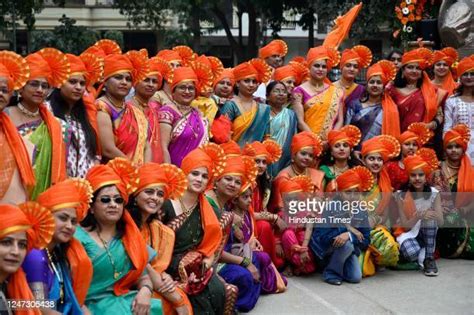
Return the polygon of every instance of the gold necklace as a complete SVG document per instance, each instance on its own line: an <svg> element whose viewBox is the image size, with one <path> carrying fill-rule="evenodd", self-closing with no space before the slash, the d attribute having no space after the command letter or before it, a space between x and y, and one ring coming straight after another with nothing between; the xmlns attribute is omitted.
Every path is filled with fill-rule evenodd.
<svg viewBox="0 0 474 315"><path fill-rule="evenodd" d="M306 175L307 175L307 169L303 170L305 171L299 172L295 169L295 168L293 164L290 164L290 166L292 170L295 175L295 176Z"/></svg>
<svg viewBox="0 0 474 315"><path fill-rule="evenodd" d="M148 108L148 103L146 102L141 101L136 95L132 97L134 98L133 99L136 104L143 109Z"/></svg>
<svg viewBox="0 0 474 315"><path fill-rule="evenodd" d="M53 258L51 254L48 249L49 248L45 248L46 253L49 261L49 263L58 280L60 288L60 300L62 305L64 301L64 293L63 282L61 276L54 263Z"/></svg>
<svg viewBox="0 0 474 315"><path fill-rule="evenodd" d="M349 168L347 164L346 166L342 168L338 168L335 164L333 166L335 178L336 177L338 176L347 170Z"/></svg>
<svg viewBox="0 0 474 315"><path fill-rule="evenodd" d="M102 243L112 267L114 274L114 276L113 276L115 280L119 279L122 273L122 271L117 271L115 264L115 263L109 250L108 244L101 236L99 231L96 231L97 235Z"/></svg>
<svg viewBox="0 0 474 315"><path fill-rule="evenodd" d="M39 108L34 112L33 112L29 110L20 102L21 103L18 103L17 107L20 111L23 114L28 117L33 118L37 118L40 114Z"/></svg>
<svg viewBox="0 0 474 315"><path fill-rule="evenodd" d="M186 216L189 216L195 208L198 202L197 200L193 205L191 205L188 209L185 205L182 199L183 198L179 198L180 205L182 208L184 214L185 212Z"/></svg>
<svg viewBox="0 0 474 315"><path fill-rule="evenodd" d="M116 108L120 109L124 109L125 106L124 103L123 101L122 104L118 106L117 106L111 98L107 95L105 95L105 97L111 104L113 106Z"/></svg>
<svg viewBox="0 0 474 315"><path fill-rule="evenodd" d="M451 169L456 170L460 168L460 166L454 166L450 164L448 160L446 162L447 167L449 167Z"/></svg>

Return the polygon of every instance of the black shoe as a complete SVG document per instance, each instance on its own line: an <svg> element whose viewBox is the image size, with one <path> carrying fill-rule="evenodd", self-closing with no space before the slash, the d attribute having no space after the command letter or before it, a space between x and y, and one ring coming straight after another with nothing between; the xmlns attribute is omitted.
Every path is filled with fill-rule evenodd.
<svg viewBox="0 0 474 315"><path fill-rule="evenodd" d="M324 281L332 285L341 285L342 283L342 281L338 279L335 278L331 279L327 279Z"/></svg>
<svg viewBox="0 0 474 315"><path fill-rule="evenodd" d="M434 258L426 258L424 261L424 274L427 276L437 276L438 274L438 269L435 261Z"/></svg>

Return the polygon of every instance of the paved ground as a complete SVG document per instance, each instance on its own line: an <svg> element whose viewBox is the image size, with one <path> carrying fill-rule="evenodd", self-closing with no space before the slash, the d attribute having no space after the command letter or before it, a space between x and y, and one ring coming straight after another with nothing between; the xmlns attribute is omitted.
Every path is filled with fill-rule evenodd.
<svg viewBox="0 0 474 315"><path fill-rule="evenodd" d="M250 314L269 314L273 315L282 314L407 314L474 314L474 261L460 260L438 260L439 276L432 278L424 276L421 271L399 271L385 270L372 277L363 279L360 284L352 284L344 283L339 287L330 285L323 282L319 273L308 277L294 277L290 278L287 292L277 295L262 296L259 300L256 307Z"/></svg>

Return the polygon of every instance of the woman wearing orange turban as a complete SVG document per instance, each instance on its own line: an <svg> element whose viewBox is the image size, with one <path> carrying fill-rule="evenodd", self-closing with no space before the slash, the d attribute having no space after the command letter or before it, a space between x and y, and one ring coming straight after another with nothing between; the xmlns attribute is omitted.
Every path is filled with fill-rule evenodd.
<svg viewBox="0 0 474 315"><path fill-rule="evenodd" d="M173 164L180 167L183 159L189 152L209 141L209 122L198 109L191 106L192 101L203 91L208 90L212 83L212 71L210 67L202 63L196 62L190 62L189 67L181 67L173 70L172 78L168 78L171 90L173 102L165 105L160 108L159 115L161 138L164 162Z"/></svg>
<svg viewBox="0 0 474 315"><path fill-rule="evenodd" d="M125 314L136 313L140 314L159 313L163 312L160 300L152 298L154 292L152 283L148 275L144 273L146 266L154 256L155 252L148 249L146 243L128 211L124 208L129 196L136 190L139 180L136 170L129 161L123 158L117 158L104 165L97 165L91 168L86 177L92 187L93 193L92 202L86 216L76 231L75 236L83 245L92 264L93 276L85 300L85 304L92 314L103 314L108 313Z"/></svg>
<svg viewBox="0 0 474 315"><path fill-rule="evenodd" d="M454 81L453 76L451 69L452 65L458 61L458 54L457 50L451 47L447 47L433 52L433 58L432 60L434 77L432 81L436 86L448 92L448 96L452 95L457 86L456 82Z"/></svg>
<svg viewBox="0 0 474 315"><path fill-rule="evenodd" d="M424 70L430 66L429 62L432 57L432 52L425 48L418 48L405 53L402 57L402 66L398 72L394 82L394 86L390 90L390 94L397 105L400 117L400 131L403 132L407 129L409 125L415 122L422 122L426 124L428 128L434 131L443 123L442 105L447 95L445 91L437 89L433 84Z"/></svg>
<svg viewBox="0 0 474 315"><path fill-rule="evenodd" d="M92 265L85 250L79 241L73 237L75 231L78 224L85 216L92 196L92 189L87 181L79 179L68 179L62 182L58 183L39 195L38 203L49 210L54 218L55 227L52 239L44 250L32 250L27 256L23 265L27 280L36 300L51 300L55 302L55 311L66 314L79 314L87 311L84 302L92 277Z"/></svg>
<svg viewBox="0 0 474 315"><path fill-rule="evenodd" d="M438 270L434 256L438 226L443 225L443 215L440 197L436 188L432 187L428 184L428 179L432 171L438 168L439 163L434 151L426 148L421 148L415 155L407 157L404 162L409 178L409 184L407 188L397 194L397 200L401 226L405 231L397 236L397 241L400 245L400 252L406 260L423 265L424 273L427 276L438 276Z"/></svg>
<svg viewBox="0 0 474 315"><path fill-rule="evenodd" d="M6 112L16 126L27 147L34 147L33 161L32 162L36 178L36 184L30 194L30 198L34 200L42 192L52 185L66 178L66 150L61 125L44 103L50 87L60 87L66 80L70 73L70 66L66 55L53 48L45 48L35 53L31 54L26 57L30 72L30 76L25 86L20 89L20 100L17 106L9 107Z"/></svg>
<svg viewBox="0 0 474 315"><path fill-rule="evenodd" d="M328 137L329 151L326 155L326 161L328 162L320 166L320 170L324 172L325 175L324 180L324 190L328 192L335 191L336 186L335 181L336 178L352 166L351 157L352 150L359 144L361 137L361 131L356 127L351 125L347 125L338 130L333 130L329 132Z"/></svg>
<svg viewBox="0 0 474 315"><path fill-rule="evenodd" d="M370 49L363 45L358 45L349 49L345 49L342 53L339 65L341 72L341 77L338 81L334 82L334 85L344 90L344 116L350 103L360 100L365 90L364 86L356 83L355 81L360 71L370 65L372 61L372 53Z"/></svg>
<svg viewBox="0 0 474 315"><path fill-rule="evenodd" d="M225 68L220 75L214 78L214 84L213 82L214 90L214 97L218 97L218 104L220 108L227 101L231 100L233 96L233 91L235 84L235 79L232 68Z"/></svg>
<svg viewBox="0 0 474 315"><path fill-rule="evenodd" d="M48 98L48 102L55 116L59 118L65 126L67 159L66 164L66 169L68 177L84 177L89 169L94 165L100 162L100 142L98 137L97 114L97 110L94 104L93 85L101 79L103 72L103 59L95 55L88 53L84 53L80 57L70 54L65 54L70 64L70 76L59 88L55 88Z"/></svg>
<svg viewBox="0 0 474 315"><path fill-rule="evenodd" d="M158 163L163 163L163 154L161 146L161 136L159 122L159 110L162 105L152 98L156 91L162 86L164 77L168 77L172 71L171 65L158 57L154 57L149 59L148 59L149 71L143 80L135 84L135 95L127 102L131 104L142 111L148 122L148 131L147 140L149 144L151 152L151 161ZM147 54L146 50L140 50L139 52L135 51L130 51L129 54L134 55L141 54L148 58Z"/></svg>
<svg viewBox="0 0 474 315"><path fill-rule="evenodd" d="M385 88L389 82L395 78L396 72L396 68L394 64L385 60L383 60L370 67L367 72L367 86L365 90L366 93L363 98L354 100L348 104L345 121L346 124L351 124L359 128L362 133L362 142L380 134L384 134L393 136L397 138L400 134L399 115L397 106Z"/></svg>
<svg viewBox="0 0 474 315"><path fill-rule="evenodd" d="M35 175L30 160L30 155L15 125L10 118L4 111L9 101L13 91L19 89L25 85L29 77L29 68L27 62L20 56L12 52L6 51L0 51L0 89L2 92L0 95L0 150L2 153L2 158L0 161L0 203L8 203L17 204L28 200L28 191L33 188L35 181Z"/></svg>
<svg viewBox="0 0 474 315"><path fill-rule="evenodd" d="M303 81L307 80L309 73L307 66L301 63L295 61L291 61L288 65L277 68L273 73L272 78L276 81L281 81L286 87L289 93L291 94L294 88L300 85Z"/></svg>
<svg viewBox="0 0 474 315"><path fill-rule="evenodd" d="M207 144L190 152L183 160L181 167L187 178L188 184L182 197L165 201L162 208L163 217L162 222L172 228L175 233L175 241L172 259L167 271L175 280L179 280L180 284L188 295L191 304L195 313L212 312L216 314L222 314L233 309L232 301L235 297L235 292L226 292L227 287L219 279L213 271L213 266L216 260L223 237L223 233L217 216L204 193L214 178L220 174L225 166L225 156L222 148L215 144Z"/></svg>
<svg viewBox="0 0 474 315"><path fill-rule="evenodd" d="M229 120L232 124L230 137L242 147L247 143L255 141L262 141L267 131L270 118L270 106L260 103L254 100L253 95L260 83L265 83L270 79L271 73L270 67L261 59L256 58L247 62L241 63L233 69L234 76L238 90L238 94L231 100L225 103L220 110L221 119Z"/></svg>
<svg viewBox="0 0 474 315"><path fill-rule="evenodd" d="M473 94L474 88L474 55L472 55L462 59L457 66L457 75L459 78L460 83L458 89L455 91L453 96L447 99L444 114L445 115L444 132L445 133L456 125L459 124L463 124L467 125L472 134L474 131L474 110L474 98ZM471 138L466 151L474 167L474 137Z"/></svg>
<svg viewBox="0 0 474 315"><path fill-rule="evenodd" d="M337 50L321 46L309 49L306 59L310 74L310 79L293 90L293 108L298 118L298 125L300 130L313 132L320 136L323 140L327 140L327 135L330 130L342 128L343 122L343 101L344 91L330 83L327 78L328 71L339 63L340 56Z"/></svg>
<svg viewBox="0 0 474 315"><path fill-rule="evenodd" d="M182 171L174 165L168 164L147 163L138 168L138 174L140 181L137 190L130 198L127 209L128 208L146 243L156 251L157 255L146 268L154 285L155 293L155 297L160 298L162 302L164 314L171 314L175 311L179 314L192 314L192 307L184 291L176 286L170 275L165 272L169 265L172 257L175 240L174 231L160 221L163 215L161 208L165 199L175 199L182 196L187 186L187 182L186 177Z"/></svg>
<svg viewBox="0 0 474 315"><path fill-rule="evenodd" d="M430 182L435 188L442 192L450 192L453 194L441 194L441 201L446 222L454 223L457 228L444 228L439 231L438 242L438 247L442 256L451 258L472 256L473 250L470 250L469 241L464 243L466 233L465 224L462 219L469 211L472 206L473 202L469 197L470 193L474 192L474 171L471 166L471 161L466 151L471 136L469 128L465 125L460 124L455 126L446 132L443 142L445 150L446 160L442 162L439 169L433 172Z"/></svg>
<svg viewBox="0 0 474 315"><path fill-rule="evenodd" d="M388 162L385 167L389 175L393 189L398 190L407 184L409 179L406 173L403 161L408 156L414 155L418 149L422 148L433 136L435 134L429 129L428 129L424 123L412 123L406 131L402 133L398 139L401 147L399 159Z"/></svg>
<svg viewBox="0 0 474 315"><path fill-rule="evenodd" d="M100 140L102 148L103 160L107 161L117 157L127 158L134 163L141 164L151 160L152 156L149 143L147 140L148 134L148 124L147 119L140 109L124 101L130 91L132 86L145 79L150 70L147 57L139 53L131 52L122 55L120 48L115 42L110 41L106 42L102 41L94 45L105 51L111 43L115 43L116 48L104 57L104 81L102 85L99 89L101 96L96 100L96 104L98 111L97 118L99 129Z"/></svg>
<svg viewBox="0 0 474 315"><path fill-rule="evenodd" d="M49 210L34 202L27 202L17 206L5 204L0 205L0 261L0 284L6 288L5 297L13 301L34 301L35 298L30 289L24 272L21 266L28 251L34 248L41 249L45 247L51 239L54 232L54 220ZM37 315L42 314L38 308L32 308L21 310L10 310L7 303L3 300L3 305L7 306L6 310L8 314L31 315ZM2 263L8 259L9 263ZM52 303L47 306L54 307Z"/></svg>

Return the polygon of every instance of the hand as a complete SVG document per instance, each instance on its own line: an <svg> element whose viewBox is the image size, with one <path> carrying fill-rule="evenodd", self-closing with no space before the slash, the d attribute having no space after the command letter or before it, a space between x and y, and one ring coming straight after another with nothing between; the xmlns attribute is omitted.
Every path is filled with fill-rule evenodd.
<svg viewBox="0 0 474 315"><path fill-rule="evenodd" d="M356 236L359 242L361 242L365 239L363 234L358 230L354 228L351 232Z"/></svg>
<svg viewBox="0 0 474 315"><path fill-rule="evenodd" d="M202 261L202 265L204 270L206 271L211 268L211 267L213 264L213 257L205 257Z"/></svg>
<svg viewBox="0 0 474 315"><path fill-rule="evenodd" d="M341 234L334 238L333 245L335 247L341 247L350 239L349 234L349 232L345 232Z"/></svg>
<svg viewBox="0 0 474 315"><path fill-rule="evenodd" d="M251 263L246 267L251 274L255 282L259 282L260 281L260 277L258 269Z"/></svg>
<svg viewBox="0 0 474 315"><path fill-rule="evenodd" d="M233 224L238 227L242 227L242 221L243 223L242 217L241 217L238 215L234 215L233 218Z"/></svg>
<svg viewBox="0 0 474 315"><path fill-rule="evenodd" d="M275 249L277 257L284 258L284 252L283 248L281 244L276 244Z"/></svg>
<svg viewBox="0 0 474 315"><path fill-rule="evenodd" d="M239 227L235 226L233 228L234 235L239 241L243 241L244 239L244 235L242 231Z"/></svg>
<svg viewBox="0 0 474 315"><path fill-rule="evenodd" d="M302 253L301 252L300 257L301 263L304 264L310 262L310 257L308 251L306 251Z"/></svg>
<svg viewBox="0 0 474 315"><path fill-rule="evenodd" d="M135 298L132 303L132 311L134 315L148 315L150 314L151 304L151 295L152 295L149 289L145 287L142 287L138 292Z"/></svg>
<svg viewBox="0 0 474 315"><path fill-rule="evenodd" d="M437 220L437 215L435 211L432 210L428 210L424 212L423 219L426 220Z"/></svg>
<svg viewBox="0 0 474 315"><path fill-rule="evenodd" d="M161 293L171 293L175 291L176 287L176 283L169 274L168 274L164 272L159 276L161 276L161 280L162 280L159 287L157 289L158 292Z"/></svg>
<svg viewBox="0 0 474 315"><path fill-rule="evenodd" d="M257 251L263 251L263 247L262 246L258 240L257 238L253 237L250 241L250 246L252 250Z"/></svg>
<svg viewBox="0 0 474 315"><path fill-rule="evenodd" d="M285 221L279 217L278 218L275 224L276 224L277 228L282 232L287 229L288 226L287 225Z"/></svg>

